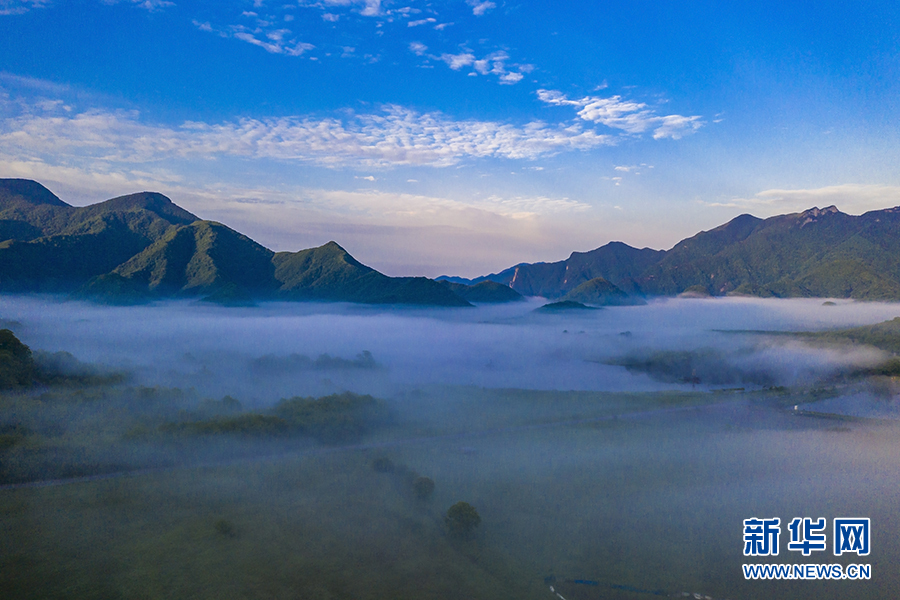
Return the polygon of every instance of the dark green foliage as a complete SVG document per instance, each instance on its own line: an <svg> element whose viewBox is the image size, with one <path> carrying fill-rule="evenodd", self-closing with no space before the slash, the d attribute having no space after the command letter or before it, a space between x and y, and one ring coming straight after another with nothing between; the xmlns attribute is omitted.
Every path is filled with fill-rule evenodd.
<svg viewBox="0 0 900 600"><path fill-rule="evenodd" d="M293 429L327 443L336 443L357 440L373 425L383 420L386 416L383 404L371 396L346 392L342 394L335 394L316 399L297 397L281 400L274 408L272 413L287 422Z"/></svg>
<svg viewBox="0 0 900 600"><path fill-rule="evenodd" d="M273 253L250 239L223 225L208 221L196 221L191 224L171 229L167 234L117 268L115 273L138 282L149 290L161 294L197 295L202 294L220 294L222 300L241 298L245 302L250 295L249 290L266 296L276 288L272 260Z"/></svg>
<svg viewBox="0 0 900 600"><path fill-rule="evenodd" d="M160 426L160 431L166 433L193 435L235 435L253 437L275 437L287 435L292 427L283 419L275 416L255 414L246 414L229 417L215 417L207 420L169 423Z"/></svg>
<svg viewBox="0 0 900 600"><path fill-rule="evenodd" d="M22 204L35 205L43 205L72 208L62 201L49 190L33 180L9 178L11 179L0 179L0 200L4 205L11 206Z"/></svg>
<svg viewBox="0 0 900 600"><path fill-rule="evenodd" d="M892 320L872 325L828 331L811 333L802 333L798 335L806 339L834 343L849 342L873 346L895 355L900 355L900 316Z"/></svg>
<svg viewBox="0 0 900 600"><path fill-rule="evenodd" d="M0 425L0 452L1 452L22 443L32 432L29 428L18 424L10 424L6 425Z"/></svg>
<svg viewBox="0 0 900 600"><path fill-rule="evenodd" d="M421 476L414 479L412 486L415 496L420 500L426 501L431 499L433 495L435 486L434 482L430 477Z"/></svg>
<svg viewBox="0 0 900 600"><path fill-rule="evenodd" d="M621 366L632 372L645 373L656 380L675 383L723 385L748 383L763 386L772 386L775 382L773 376L763 369L756 369L749 365L738 366L741 362L734 363L726 359L719 350L709 349L700 349L689 351L660 351L645 353L636 353L606 361L605 364Z"/></svg>
<svg viewBox="0 0 900 600"><path fill-rule="evenodd" d="M601 276L629 294L642 293L635 281L645 270L656 263L664 256L665 252L646 248L637 249L620 242L611 242L590 252L573 252L567 260L553 263L522 263L501 272L472 280L473 283L488 280L507 285L524 296L539 296L552 299L559 298L581 284Z"/></svg>
<svg viewBox="0 0 900 600"><path fill-rule="evenodd" d="M900 377L900 358L895 357L886 361L880 365L871 369L869 374L891 377Z"/></svg>
<svg viewBox="0 0 900 600"><path fill-rule="evenodd" d="M151 193L136 194L85 207L72 207L61 201L38 183L25 180L0 180L0 232L4 241L0 245L0 285L4 291L73 291L88 282L91 278L108 273L158 238L175 225L195 221L196 217L176 206L163 196Z"/></svg>
<svg viewBox="0 0 900 600"><path fill-rule="evenodd" d="M242 412L243 407L240 401L230 395L226 395L221 400L205 399L201 401L197 409L197 413L204 416L224 416L237 414Z"/></svg>
<svg viewBox="0 0 900 600"><path fill-rule="evenodd" d="M501 303L519 301L524 301L524 297L510 287L493 281L483 281L473 285L469 285L442 280L438 283L440 283L449 289L458 296L469 302L478 303Z"/></svg>
<svg viewBox="0 0 900 600"><path fill-rule="evenodd" d="M645 304L646 302L641 298L630 296L616 286L601 277L597 277L579 285L564 296L563 300L577 302L582 304L598 306L616 306Z"/></svg>
<svg viewBox="0 0 900 600"><path fill-rule="evenodd" d="M480 523L481 519L476 510L472 505L466 502L460 501L450 507L447 511L445 519L445 523L451 535L458 537L468 537Z"/></svg>
<svg viewBox="0 0 900 600"><path fill-rule="evenodd" d="M278 296L288 299L308 300L345 301L376 304L402 304L448 306L470 306L467 302L437 282L426 278L394 278L388 277L358 262L334 241L323 246L293 253L283 252L274 254L275 276L280 285Z"/></svg>
<svg viewBox="0 0 900 600"><path fill-rule="evenodd" d="M324 443L339 443L357 440L371 428L384 420L386 411L382 403L368 395L362 396L347 392L319 398L300 398L282 399L268 414L252 413L239 414L241 410L241 403L228 395L220 401L203 400L196 411L181 411L178 420L165 422L158 427L159 431L166 434L189 435L234 435L246 437L267 438L299 435L312 437Z"/></svg>
<svg viewBox="0 0 900 600"><path fill-rule="evenodd" d="M615 242L587 253L573 253L567 260L554 263L521 264L485 278L508 285L523 294L557 298L590 279L602 277L629 294L673 296L689 290L704 291L715 296L732 294L768 297L832 297L883 300L900 298L900 209L873 211L858 217L841 213L834 207L761 219L744 214L723 225L681 241L669 251L640 250Z"/></svg>
<svg viewBox="0 0 900 600"><path fill-rule="evenodd" d="M32 385L35 373L34 364L31 350L25 344L21 343L9 329L1 329L0 334L0 389L7 389Z"/></svg>
<svg viewBox="0 0 900 600"><path fill-rule="evenodd" d="M582 311L599 310L598 308L589 306L570 300L566 300L562 301L554 302L543 305L533 312L550 313L576 311Z"/></svg>
<svg viewBox="0 0 900 600"><path fill-rule="evenodd" d="M859 344L873 346L894 355L886 361L874 367L861 370L855 374L862 376L877 376L900 377L900 316L892 320L872 325L821 332L800 333L795 335L808 341L832 344Z"/></svg>
<svg viewBox="0 0 900 600"><path fill-rule="evenodd" d="M220 535L228 538L232 538L236 536L236 533L232 524L232 523L224 519L220 519L215 522L214 527L216 533Z"/></svg>
<svg viewBox="0 0 900 600"><path fill-rule="evenodd" d="M136 280L124 277L116 273L107 273L92 278L71 295L76 299L89 299L98 303L113 305L134 305L148 303L153 297L147 287L142 285Z"/></svg>
<svg viewBox="0 0 900 600"><path fill-rule="evenodd" d="M711 296L709 289L703 285L691 285L678 295L682 297L693 298L707 298Z"/></svg>
<svg viewBox="0 0 900 600"><path fill-rule="evenodd" d="M34 361L35 381L43 385L66 386L78 385L83 386L116 384L125 382L128 377L126 373L114 371L83 363L77 359L70 353L63 351L53 353L42 351L38 351L33 354Z"/></svg>
<svg viewBox="0 0 900 600"><path fill-rule="evenodd" d="M247 290L232 282L229 282L211 294L202 298L201 301L216 304L235 307L240 306L246 307L255 306L254 298Z"/></svg>

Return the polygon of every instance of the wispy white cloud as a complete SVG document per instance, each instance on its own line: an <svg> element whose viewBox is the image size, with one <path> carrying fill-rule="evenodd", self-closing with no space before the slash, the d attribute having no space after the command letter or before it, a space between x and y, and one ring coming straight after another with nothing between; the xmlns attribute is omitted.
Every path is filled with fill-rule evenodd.
<svg viewBox="0 0 900 600"><path fill-rule="evenodd" d="M364 0L364 6L360 12L361 15L366 16L377 16L381 14L381 0Z"/></svg>
<svg viewBox="0 0 900 600"><path fill-rule="evenodd" d="M435 23L437 20L434 18L428 17L430 18L421 19L407 22L407 27L416 27L421 25L425 25L431 23Z"/></svg>
<svg viewBox="0 0 900 600"><path fill-rule="evenodd" d="M490 1L474 0L466 0L467 4L472 7L472 11L475 16L482 16L489 10L496 7L495 3Z"/></svg>
<svg viewBox="0 0 900 600"><path fill-rule="evenodd" d="M427 46L419 42L415 41L409 44L409 50L415 54L420 56L424 55L427 50Z"/></svg>
<svg viewBox="0 0 900 600"><path fill-rule="evenodd" d="M131 0L135 5L150 11L155 11L160 10L163 8L176 5L175 3L167 0Z"/></svg>
<svg viewBox="0 0 900 600"><path fill-rule="evenodd" d="M0 0L0 15L12 15L23 14L33 9L46 7L49 3L49 0Z"/></svg>
<svg viewBox="0 0 900 600"><path fill-rule="evenodd" d="M447 64L452 70L459 70L463 68L474 64L476 59L474 54L465 52L467 53L453 54L442 54L439 58Z"/></svg>
<svg viewBox="0 0 900 600"><path fill-rule="evenodd" d="M0 0L0 15L10 15L23 14L33 9L43 8L51 4L51 0ZM149 11L157 11L170 6L175 6L174 2L166 0L99 0L104 4L117 4L121 2L127 2Z"/></svg>
<svg viewBox="0 0 900 600"><path fill-rule="evenodd" d="M632 173L636 175L640 175L643 169L653 169L655 166L644 163L639 164L641 165L619 165L614 167L615 171L627 173Z"/></svg>
<svg viewBox="0 0 900 600"><path fill-rule="evenodd" d="M299 0L297 5L301 7L314 8L325 10L331 14L335 14L335 9L346 8L351 8L360 15L369 17L382 16L389 13L382 8L382 0L308 0Z"/></svg>
<svg viewBox="0 0 900 600"><path fill-rule="evenodd" d="M300 56L316 47L312 44L299 41L293 34L291 30L283 27L274 28L270 22L257 19L257 26L252 29L243 25L234 25L224 29L216 29L208 22L200 22L194 19L193 24L202 31L214 33L222 37L232 38L252 44L274 54L281 54L289 56Z"/></svg>
<svg viewBox="0 0 900 600"><path fill-rule="evenodd" d="M467 50L456 54L445 53L438 56L431 56L430 58L442 61L454 70L461 70L471 66L470 75L494 75L498 77L501 84L514 84L523 79L525 74L533 71L533 65L521 64L512 65L516 70L508 70L506 63L510 58L505 51L497 51L478 59L475 54Z"/></svg>
<svg viewBox="0 0 900 600"><path fill-rule="evenodd" d="M30 112L0 122L0 146L8 153L23 157L57 156L62 161L100 161L131 164L178 159L206 160L221 156L306 163L327 166L387 167L401 165L451 166L467 160L487 158L526 159L613 144L615 139L576 125L555 125L539 122L516 125L491 121L455 120L440 113L420 113L398 106L387 106L380 113L352 114L344 118L315 118L297 116L267 119L248 118L222 123L186 122L177 128L144 123L136 112L83 111L73 115L61 109L51 114Z"/></svg>
<svg viewBox="0 0 900 600"><path fill-rule="evenodd" d="M589 95L579 99L570 99L560 91L541 89L536 92L539 99L548 104L560 106L571 106L577 109L577 114L581 119L597 123L635 135L652 130L654 139L678 139L695 131L704 124L700 116L661 115L644 103L626 100L619 95L603 98Z"/></svg>

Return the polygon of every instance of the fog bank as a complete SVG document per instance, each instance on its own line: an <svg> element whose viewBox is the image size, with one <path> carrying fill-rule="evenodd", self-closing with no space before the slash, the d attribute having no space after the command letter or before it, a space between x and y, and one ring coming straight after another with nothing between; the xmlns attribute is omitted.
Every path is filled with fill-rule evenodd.
<svg viewBox="0 0 900 600"><path fill-rule="evenodd" d="M268 303L252 308L224 308L186 300L134 307L110 307L38 297L0 297L0 316L33 350L69 351L79 360L131 371L140 384L196 387L204 395L239 394L244 401L268 403L285 396L322 394L345 390L387 395L429 384L453 384L552 390L647 391L685 387L690 381L666 379L604 363L622 357L651 357L660 352L685 352L716 357L710 369L725 374L724 378L700 378L699 385L805 385L847 367L872 365L883 357L877 351L818 348L784 336L769 337L729 332L737 330L810 331L880 322L900 314L897 304L844 302L824 307L821 300L703 299L669 299L638 306L549 315L532 313L541 301L464 309L429 309L306 303Z"/></svg>

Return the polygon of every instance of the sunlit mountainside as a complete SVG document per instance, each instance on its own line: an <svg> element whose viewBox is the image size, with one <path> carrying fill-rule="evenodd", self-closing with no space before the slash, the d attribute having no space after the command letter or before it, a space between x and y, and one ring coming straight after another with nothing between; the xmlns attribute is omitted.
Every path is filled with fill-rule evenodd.
<svg viewBox="0 0 900 600"><path fill-rule="evenodd" d="M883 300L900 298L900 209L896 208L868 212L860 216L847 215L833 206L823 209L813 208L803 212L761 219L748 215L741 215L723 225L681 241L668 251L633 248L620 242L612 242L589 252L574 252L567 260L551 263L520 264L500 272L472 280L453 279L460 283L476 283L487 280L505 284L522 294L558 298L570 293L583 284L599 277L628 293L649 296L673 296L687 291L714 296L733 294L764 297L826 297Z"/></svg>
<svg viewBox="0 0 900 600"><path fill-rule="evenodd" d="M62 292L111 302L126 302L165 297L205 297L224 304L249 302L255 299L309 300L466 307L471 302L506 302L529 296L565 299L593 305L639 304L641 296L672 296L685 293L716 296L732 294L768 297L826 297L883 300L900 298L900 210L888 209L852 216L831 207L762 219L744 214L723 225L681 241L668 251L635 248L615 241L587 253L574 252L566 261L520 265L474 280L446 278L439 282L423 277L389 277L357 261L335 242L297 252L273 252L225 225L200 219L158 193L142 192L83 207L69 206L37 182L18 179L0 179L0 289L6 292Z"/></svg>
<svg viewBox="0 0 900 600"><path fill-rule="evenodd" d="M0 231L5 240L0 246L0 288L7 291L75 292L84 296L110 301L162 297L194 297L218 294L212 298L227 300L261 298L464 306L470 304L443 285L422 277L388 277L358 262L336 243L297 252L274 252L220 223L205 221L180 208L159 193L139 193L80 208L67 205L41 185L33 181L8 179L0 181Z"/></svg>

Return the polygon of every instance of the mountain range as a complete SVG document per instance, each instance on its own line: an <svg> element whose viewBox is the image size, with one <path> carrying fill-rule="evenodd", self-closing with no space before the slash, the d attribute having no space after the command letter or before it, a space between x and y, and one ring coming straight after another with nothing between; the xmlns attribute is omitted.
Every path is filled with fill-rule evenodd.
<svg viewBox="0 0 900 600"><path fill-rule="evenodd" d="M274 252L220 223L204 220L184 210L159 193L142 192L83 207L69 206L36 181L0 178L0 292L52 292L116 303L137 302L166 297L200 297L227 304L242 304L261 299L341 301L384 304L413 304L435 306L470 306L469 302L442 283L423 277L389 277L357 261L335 242L297 252ZM506 287L502 286L505 294L519 295Z"/></svg>
<svg viewBox="0 0 900 600"><path fill-rule="evenodd" d="M725 224L681 241L668 251L635 248L620 242L612 242L589 252L573 252L566 260L550 263L521 263L500 272L473 279L442 277L458 284L475 284L488 280L506 285L523 295L588 302L578 288L590 282L607 290L611 284L629 296L673 296L681 294L700 296L742 295L764 297L825 297L873 300L900 300L900 207L868 212L859 216L848 215L831 206L762 219L746 214L738 216Z"/></svg>
<svg viewBox="0 0 900 600"><path fill-rule="evenodd" d="M453 278L389 277L357 261L336 242L296 252L274 252L221 223L205 220L179 207L161 193L141 192L82 207L70 206L36 181L0 178L0 292L52 292L117 303L140 302L156 298L191 297L227 304L247 304L259 299L335 301L440 306L468 306L472 303L516 301L527 295L592 305L640 304L644 297L684 295L716 296L745 295L768 297L826 297L880 300L900 300L900 207L851 216L831 207L761 219L744 214L717 228L686 238L668 251L636 248L615 241L588 252L573 252L566 260L550 263L521 263L500 272L473 279Z"/></svg>

